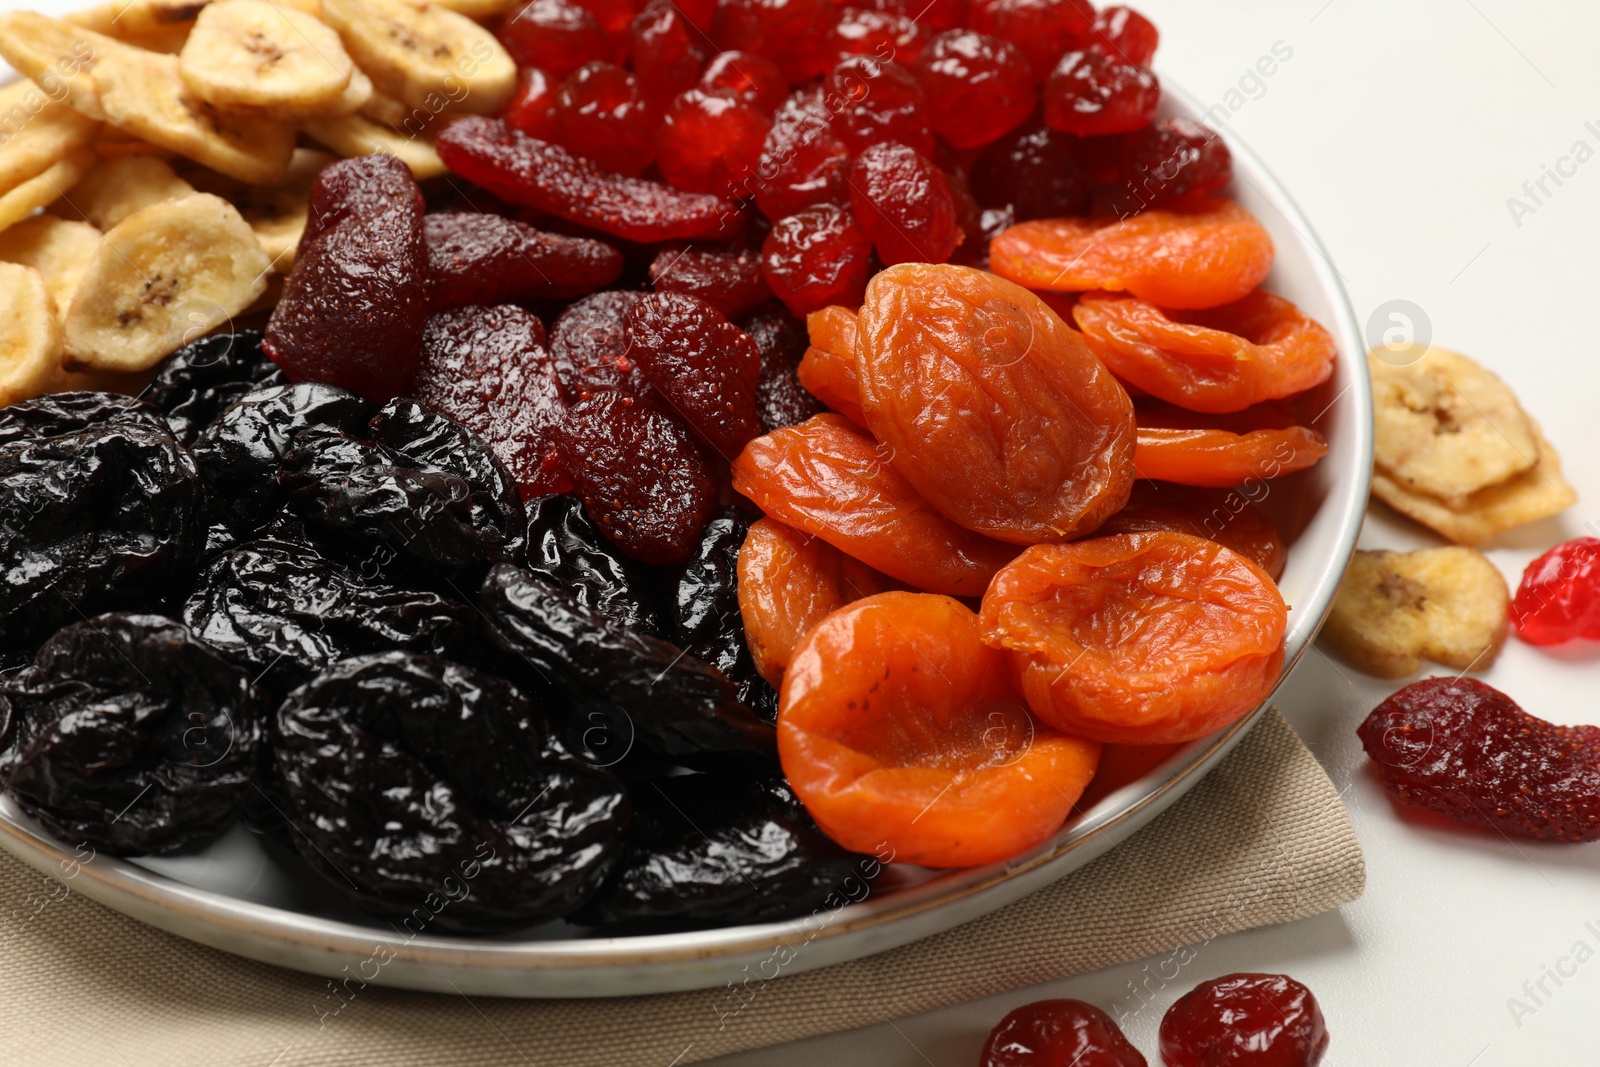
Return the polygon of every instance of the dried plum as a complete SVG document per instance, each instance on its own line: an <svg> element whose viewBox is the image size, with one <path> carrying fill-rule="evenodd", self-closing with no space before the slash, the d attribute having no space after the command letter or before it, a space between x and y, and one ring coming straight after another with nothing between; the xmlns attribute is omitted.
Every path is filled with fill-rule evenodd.
<svg viewBox="0 0 1600 1067"><path fill-rule="evenodd" d="M626 326L632 356L669 408L729 461L761 430L753 399L760 370L760 353L753 341L711 305L695 297L678 293L649 293L627 311Z"/></svg>
<svg viewBox="0 0 1600 1067"><path fill-rule="evenodd" d="M600 241L541 232L530 225L491 214L463 212L428 215L423 222L430 279L430 305L435 311L472 305L493 305L549 298L570 298L590 293L618 279L624 264L619 251Z"/></svg>
<svg viewBox="0 0 1600 1067"><path fill-rule="evenodd" d="M571 756L560 743L541 710L505 680L441 658L396 651L342 661L290 695L276 713L274 747L302 857L329 882L379 914L404 922L408 930L497 931L565 914L584 900L605 875L619 849L628 813L626 794L612 776Z"/></svg>
<svg viewBox="0 0 1600 1067"><path fill-rule="evenodd" d="M756 344L760 352L761 362L755 397L757 411L763 430L767 432L800 423L826 410L823 404L801 385L796 371L809 343L806 325L774 301L758 308L739 320L738 325Z"/></svg>
<svg viewBox="0 0 1600 1067"><path fill-rule="evenodd" d="M585 608L635 632L648 636L661 636L664 628L636 565L625 559L603 536L584 511L582 503L574 497L558 495L528 502L527 570L567 591Z"/></svg>
<svg viewBox="0 0 1600 1067"><path fill-rule="evenodd" d="M777 722L777 694L757 672L747 642L738 596L737 577L738 557L751 521L739 508L730 506L721 510L704 528L698 547L681 574L676 590L673 638L687 652L720 671L737 685L740 701L769 723Z"/></svg>
<svg viewBox="0 0 1600 1067"><path fill-rule="evenodd" d="M157 430L168 431L168 425L160 412L142 400L117 393L94 391L70 391L50 394L0 407L0 446L70 433L108 423L140 423Z"/></svg>
<svg viewBox="0 0 1600 1067"><path fill-rule="evenodd" d="M249 393L261 389L290 384L282 369L266 357L262 349L263 335L257 330L214 334L189 343L166 358L143 398L164 413L175 437L185 445L192 444L203 430L224 410Z"/></svg>
<svg viewBox="0 0 1600 1067"><path fill-rule="evenodd" d="M47 640L30 666L0 685L0 779L22 808L64 842L86 842L112 853L137 854L170 851L214 836L234 818L257 773L267 712L266 702L245 673L195 639L183 625L156 615L110 614L69 624Z"/></svg>
<svg viewBox="0 0 1600 1067"><path fill-rule="evenodd" d="M600 392L616 390L634 396L643 396L651 389L641 369L630 359L626 325L626 313L645 294L631 291L609 291L595 294L572 304L556 319L550 335L550 348L563 394L571 404Z"/></svg>

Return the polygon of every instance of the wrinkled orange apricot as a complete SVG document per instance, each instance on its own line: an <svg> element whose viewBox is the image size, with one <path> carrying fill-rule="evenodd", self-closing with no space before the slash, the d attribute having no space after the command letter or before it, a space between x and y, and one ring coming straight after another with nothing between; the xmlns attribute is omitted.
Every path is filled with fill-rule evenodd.
<svg viewBox="0 0 1600 1067"><path fill-rule="evenodd" d="M1074 330L1034 294L991 273L951 264L904 263L880 271L868 285L855 348L862 410L874 435L891 449L894 464L923 497L956 523L999 540L1022 545L1065 540L1091 531L1125 502L1133 480L1133 406L1125 391Z"/></svg>
<svg viewBox="0 0 1600 1067"><path fill-rule="evenodd" d="M1058 730L1106 742L1129 744L1175 743L1205 736L1247 714L1268 697L1278 681L1288 609L1270 577L1249 559L1211 541L1178 532L1113 535L1065 545L1033 546L998 574L983 599L981 617L985 642L1010 654L1021 688L1036 716Z"/></svg>
<svg viewBox="0 0 1600 1067"><path fill-rule="evenodd" d="M814 625L845 604L898 587L895 581L817 538L768 517L751 524L737 560L737 594L747 641L757 672L775 688L779 688L795 649Z"/></svg>
<svg viewBox="0 0 1600 1067"><path fill-rule="evenodd" d="M1282 576L1287 560L1287 544L1273 523L1238 490L1196 488L1141 480L1135 487L1126 506L1095 531L1100 536L1168 530L1206 538L1238 552L1265 570L1275 582Z"/></svg>
<svg viewBox="0 0 1600 1067"><path fill-rule="evenodd" d="M797 369L797 375L802 385L829 408L849 418L859 426L867 426L861 408L859 379L856 366L857 312L841 306L833 305L806 315L810 343Z"/></svg>
<svg viewBox="0 0 1600 1067"><path fill-rule="evenodd" d="M997 570L1014 556L1017 548L990 539L951 522L922 498L890 461L888 450L839 414L821 414L799 425L778 430L753 440L732 464L733 488L754 502L763 512L826 541L847 554L915 588L952 595L979 596Z"/></svg>
<svg viewBox="0 0 1600 1067"><path fill-rule="evenodd" d="M778 727L779 754L785 775L820 828L845 848L930 867L963 867L1003 861L1044 842L1061 827L1096 770L1100 744L1056 732L1034 720L1014 683L1004 655L983 644L976 614L948 596L887 591L843 607L814 626L797 649L782 688Z"/></svg>
<svg viewBox="0 0 1600 1067"><path fill-rule="evenodd" d="M1213 413L1237 412L1256 403L1288 397L1322 383L1331 375L1337 347L1331 334L1290 302L1259 289L1239 301L1207 310L1169 313L1144 300L1103 293L1086 294L1074 309L1074 318L1088 345L1115 375L1150 395L1194 411Z"/></svg>
<svg viewBox="0 0 1600 1067"><path fill-rule="evenodd" d="M1092 290L1125 291L1164 308L1208 308L1239 301L1260 285L1271 268L1275 251L1270 236L1246 209L1229 201L1203 197L1186 206L1145 212L1126 219L1059 218L1032 220L1009 227L990 241L990 270L1031 289L1084 292Z"/></svg>
<svg viewBox="0 0 1600 1067"><path fill-rule="evenodd" d="M1269 479L1314 466L1328 451L1326 440L1317 432L1305 426L1256 430L1241 434L1221 429L1138 427L1134 460L1139 477L1201 487L1228 488L1254 480Z"/></svg>

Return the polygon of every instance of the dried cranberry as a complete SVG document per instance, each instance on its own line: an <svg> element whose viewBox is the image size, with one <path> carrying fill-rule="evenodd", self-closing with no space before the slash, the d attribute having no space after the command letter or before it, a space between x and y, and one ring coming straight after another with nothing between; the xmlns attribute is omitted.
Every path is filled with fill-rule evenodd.
<svg viewBox="0 0 1600 1067"><path fill-rule="evenodd" d="M1163 119L1144 129L1123 136L1117 150L1119 177L1112 208L1123 217L1153 207L1165 206L1188 196L1215 193L1232 181L1232 156L1221 136L1186 118Z"/></svg>
<svg viewBox="0 0 1600 1067"><path fill-rule="evenodd" d="M788 95L788 84L778 66L765 57L751 53L736 51L725 51L713 58L701 75L698 85L700 89L713 93L719 90L730 90L736 93L748 104L762 114L770 116Z"/></svg>
<svg viewBox="0 0 1600 1067"><path fill-rule="evenodd" d="M794 93L778 109L763 147L756 174L756 202L767 218L777 220L818 204L842 204L848 201L847 177L851 160L849 148L832 133L828 112L823 106L820 86Z"/></svg>
<svg viewBox="0 0 1600 1067"><path fill-rule="evenodd" d="M912 72L897 63L883 62L868 56L851 56L839 62L824 80L824 105L832 114L831 124L834 134L853 152L859 152L873 145L889 142L905 144L925 155L932 155L935 147L923 90Z"/></svg>
<svg viewBox="0 0 1600 1067"><path fill-rule="evenodd" d="M767 300L772 294L762 273L760 255L758 250L669 244L661 246L649 269L652 286L656 291L685 294L701 299L729 317L736 317Z"/></svg>
<svg viewBox="0 0 1600 1067"><path fill-rule="evenodd" d="M848 209L825 203L777 220L762 246L763 269L770 288L795 315L803 315L831 304L859 306L869 277L872 246L871 239Z"/></svg>
<svg viewBox="0 0 1600 1067"><path fill-rule="evenodd" d="M917 61L925 44L923 30L917 21L904 15L867 9L849 7L842 9L828 39L828 47L834 58L839 59L852 55L871 55L881 60L910 65Z"/></svg>
<svg viewBox="0 0 1600 1067"><path fill-rule="evenodd" d="M966 24L969 8L969 0L865 0L865 6L875 11L901 16L915 21L930 33L937 33Z"/></svg>
<svg viewBox="0 0 1600 1067"><path fill-rule="evenodd" d="M1027 56L1036 81L1042 81L1065 52L1081 46L1083 39L1094 23L1095 11L1089 0L973 0L970 26L972 30L1007 40L1019 46Z"/></svg>
<svg viewBox="0 0 1600 1067"><path fill-rule="evenodd" d="M760 351L761 365L756 391L756 406L763 430L767 432L800 423L825 410L824 406L801 385L796 371L809 343L806 325L775 302L756 309L738 321L738 326L749 335Z"/></svg>
<svg viewBox="0 0 1600 1067"><path fill-rule="evenodd" d="M1548 646L1560 644L1577 638L1600 639L1600 540L1584 537L1558 545L1537 559L1526 568L1512 606L1512 618L1520 637L1531 644Z"/></svg>
<svg viewBox="0 0 1600 1067"><path fill-rule="evenodd" d="M524 67L521 72L516 93L504 116L509 124L529 135L544 140L554 139L559 130L556 108L558 85L543 71L535 67Z"/></svg>
<svg viewBox="0 0 1600 1067"><path fill-rule="evenodd" d="M1010 208L1015 221L1083 214L1088 208L1091 188L1082 139L1033 123L1002 138L972 169L971 186L980 204L990 208Z"/></svg>
<svg viewBox="0 0 1600 1067"><path fill-rule="evenodd" d="M646 396L650 390L648 381L629 355L626 328L626 312L645 294L626 291L608 291L594 294L572 304L556 319L550 332L549 345L562 394L570 404L604 392L616 391L632 396Z"/></svg>
<svg viewBox="0 0 1600 1067"><path fill-rule="evenodd" d="M1092 28L1085 38L1085 47L1137 66L1149 66L1159 44L1159 31L1149 20L1131 8L1119 5L1105 8L1098 13Z"/></svg>
<svg viewBox="0 0 1600 1067"><path fill-rule="evenodd" d="M1558 725L1533 717L1502 692L1474 679L1431 678L1408 685L1377 706L1357 730L1366 752L1376 763L1386 789L1396 801L1457 820L1491 826L1503 834L1563 841L1585 841L1600 838L1600 727Z"/></svg>
<svg viewBox="0 0 1600 1067"><path fill-rule="evenodd" d="M999 38L956 29L934 37L920 58L917 69L926 93L935 131L955 148L971 148L990 143L1026 119L1035 106L1036 95L1026 55L1015 45Z"/></svg>
<svg viewBox="0 0 1600 1067"><path fill-rule="evenodd" d="M569 0L530 0L502 22L497 36L519 66L540 68L552 79L561 80L583 64L594 61L609 61L616 58L614 43L607 35L595 15Z"/></svg>
<svg viewBox="0 0 1600 1067"><path fill-rule="evenodd" d="M709 92L693 88L679 94L668 108L659 133L659 165L663 177L675 187L698 193L707 193L736 199L747 195L770 125L769 120L730 89Z"/></svg>
<svg viewBox="0 0 1600 1067"><path fill-rule="evenodd" d="M607 170L631 176L639 174L654 157L656 120L634 75L612 64L596 62L582 65L561 83L556 110L560 130L559 143Z"/></svg>
<svg viewBox="0 0 1600 1067"><path fill-rule="evenodd" d="M1330 1041L1325 1022L1314 995L1302 984L1284 975L1239 973L1205 981L1179 999L1165 1014L1160 1025L1160 1051L1168 1067L1312 1067L1321 1062Z"/></svg>
<svg viewBox="0 0 1600 1067"><path fill-rule="evenodd" d="M633 71L650 99L665 99L694 85L704 62L701 40L679 8L669 0L653 0L635 17L629 29Z"/></svg>
<svg viewBox="0 0 1600 1067"><path fill-rule="evenodd" d="M752 52L766 56L777 62L790 83L801 84L825 72L824 42L832 23L833 8L830 0L719 0L713 24L713 39L719 49Z"/></svg>
<svg viewBox="0 0 1600 1067"><path fill-rule="evenodd" d="M754 342L711 305L688 294L657 293L644 296L628 310L626 324L631 356L674 413L691 425L712 447L730 461L761 431L755 405L755 391L760 369L760 353Z"/></svg>
<svg viewBox="0 0 1600 1067"><path fill-rule="evenodd" d="M1096 52L1075 51L1065 55L1049 76L1044 89L1044 121L1053 128L1082 136L1130 132L1148 125L1153 121L1160 99L1160 89L1156 77L1145 68L1110 59Z"/></svg>
<svg viewBox="0 0 1600 1067"><path fill-rule="evenodd" d="M589 293L614 281L622 273L623 257L615 248L599 241L544 233L523 223L496 215L462 212L427 215L423 223L430 280L430 307L435 310L472 305L491 305L547 298L569 298Z"/></svg>
<svg viewBox="0 0 1600 1067"><path fill-rule="evenodd" d="M863 152L856 160L851 173L851 200L853 209L884 265L913 262L944 263L963 239L954 202L946 177L929 159L907 146L899 144L877 144Z"/></svg>
<svg viewBox="0 0 1600 1067"><path fill-rule="evenodd" d="M1029 1003L1010 1012L991 1031L979 1060L979 1067L1147 1067L1147 1061L1128 1040L1108 1014L1093 1005L1078 1000L1058 999Z"/></svg>

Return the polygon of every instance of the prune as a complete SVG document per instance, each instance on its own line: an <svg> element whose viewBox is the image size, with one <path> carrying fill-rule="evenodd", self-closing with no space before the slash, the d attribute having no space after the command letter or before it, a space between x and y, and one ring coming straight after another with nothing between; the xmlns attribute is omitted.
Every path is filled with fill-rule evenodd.
<svg viewBox="0 0 1600 1067"><path fill-rule="evenodd" d="M374 577L325 557L307 544L260 539L237 547L208 563L183 611L185 622L199 639L247 672L261 686L279 698L343 658L393 649L463 658L473 646L474 613L468 604L426 591L388 584Z"/></svg>
<svg viewBox="0 0 1600 1067"><path fill-rule="evenodd" d="M527 571L568 592L582 607L636 633L653 637L663 636L666 628L636 565L622 556L603 536L584 511L582 502L573 496L555 495L529 502L526 559Z"/></svg>
<svg viewBox="0 0 1600 1067"><path fill-rule="evenodd" d="M536 316L516 306L494 307L467 307L431 315L424 335L423 356L410 392L429 409L457 421L481 437L516 480L523 500L570 488L555 441L556 430L566 415L553 360L543 348L544 330Z"/></svg>
<svg viewBox="0 0 1600 1067"><path fill-rule="evenodd" d="M650 384L630 355L626 327L626 313L645 294L631 291L608 291L594 294L571 305L557 318L551 331L549 345L564 398L572 404L603 392L618 391L630 396L643 397L650 392Z"/></svg>
<svg viewBox="0 0 1600 1067"><path fill-rule="evenodd" d="M833 304L859 305L871 268L872 240L848 208L821 203L776 221L762 244L763 269L770 288L796 316Z"/></svg>
<svg viewBox="0 0 1600 1067"><path fill-rule="evenodd" d="M1059 999L1033 1002L1009 1012L990 1032L979 1061L980 1067L1147 1067L1147 1062L1108 1014L1096 1007L1080 1000Z"/></svg>
<svg viewBox="0 0 1600 1067"><path fill-rule="evenodd" d="M902 65L868 56L852 56L838 62L823 82L824 104L832 115L831 129L850 151L859 153L870 146L890 142L908 145L924 155L931 155L936 148L929 122L929 109L921 86L912 72Z"/></svg>
<svg viewBox="0 0 1600 1067"><path fill-rule="evenodd" d="M108 424L139 424L151 429L165 432L170 429L162 413L144 400L117 393L94 391L70 391L50 394L0 407L0 446L29 442Z"/></svg>
<svg viewBox="0 0 1600 1067"><path fill-rule="evenodd" d="M655 154L657 117L637 79L629 72L609 63L593 62L583 65L566 77L558 91L556 107L560 144L604 169L632 177L649 165Z"/></svg>
<svg viewBox="0 0 1600 1067"><path fill-rule="evenodd" d="M574 717L568 728L581 736L573 744L609 764L618 760L634 740L657 752L690 764L723 762L770 763L776 747L773 730L739 702L736 687L718 671L668 643L633 632L584 607L569 594L522 569L502 564L490 570L478 597L491 643L508 657L508 670L531 671L567 703Z"/></svg>
<svg viewBox="0 0 1600 1067"><path fill-rule="evenodd" d="M1066 54L1049 74L1043 96L1045 123L1055 129L1085 136L1124 133L1148 126L1153 120L1162 95L1156 77L1145 68L1109 58L1098 52L1073 51Z"/></svg>
<svg viewBox="0 0 1600 1067"><path fill-rule="evenodd" d="M698 83L699 88L711 94L719 90L732 90L760 114L770 116L788 95L788 84L781 71L771 60L757 54L735 51L723 51L713 58L702 73Z"/></svg>
<svg viewBox="0 0 1600 1067"><path fill-rule="evenodd" d="M1156 27L1141 14L1129 7L1117 5L1104 8L1097 15L1093 26L1084 39L1085 47L1116 58L1123 62L1148 67L1159 44L1159 33Z"/></svg>
<svg viewBox="0 0 1600 1067"><path fill-rule="evenodd" d="M1202 982L1172 1005L1163 1017L1160 1028L1160 1050L1167 1067L1314 1067L1322 1061L1330 1040L1319 1004L1308 988L1285 975L1236 973Z"/></svg>
<svg viewBox="0 0 1600 1067"><path fill-rule="evenodd" d="M872 146L858 156L851 171L851 203L854 215L870 238L880 259L887 265L909 262L944 263L963 239L952 194L944 174L926 157L907 145L886 143Z"/></svg>
<svg viewBox="0 0 1600 1067"><path fill-rule="evenodd" d="M1511 608L1511 616L1519 636L1531 645L1552 646L1576 639L1600 640L1600 545L1600 541L1589 536L1559 544L1530 563L1524 572Z"/></svg>
<svg viewBox="0 0 1600 1067"><path fill-rule="evenodd" d="M52 436L17 440L0 448L0 584L0 647L21 648L34 644L65 623L99 610L148 608L182 592L205 541L200 513L201 481L192 455L150 417L135 415ZM35 402L33 413L62 412L62 406Z"/></svg>
<svg viewBox="0 0 1600 1067"><path fill-rule="evenodd" d="M735 199L749 195L751 178L755 172L771 125L767 117L731 90L706 91L696 88L679 93L667 108L659 134L659 167L664 178L676 188Z"/></svg>
<svg viewBox="0 0 1600 1067"><path fill-rule="evenodd" d="M842 205L848 201L848 175L851 159L849 148L832 133L820 86L794 92L776 111L758 165L754 196L761 211L768 219L779 220L814 205L829 204Z"/></svg>
<svg viewBox="0 0 1600 1067"><path fill-rule="evenodd" d="M755 395L756 409L763 431L770 431L803 422L824 410L821 402L804 388L798 378L798 367L808 345L805 325L776 303L769 303L751 312L738 322L739 327L755 342L760 352L761 364Z"/></svg>
<svg viewBox="0 0 1600 1067"><path fill-rule="evenodd" d="M558 81L587 62L614 59L614 46L595 15L570 0L530 0L505 19L496 35L519 66L539 68Z"/></svg>
<svg viewBox="0 0 1600 1067"><path fill-rule="evenodd" d="M1368 755L1376 764L1386 790L1399 802L1459 821L1489 826L1507 835L1573 842L1600 839L1600 727L1557 725L1530 715L1505 694L1473 678L1429 678L1404 687L1377 706L1356 731Z"/></svg>
<svg viewBox="0 0 1600 1067"><path fill-rule="evenodd" d="M951 30L934 37L917 62L917 70L926 93L934 130L955 148L970 148L990 143L1026 119L1035 106L1036 96L1027 57L1017 45L999 38L964 30Z"/></svg>
<svg viewBox="0 0 1600 1067"><path fill-rule="evenodd" d="M754 342L708 303L691 296L671 292L649 294L629 308L626 323L631 355L672 410L727 459L737 454L761 430L755 407L755 390L760 371L760 354Z"/></svg>
<svg viewBox="0 0 1600 1067"><path fill-rule="evenodd" d="M110 614L75 622L53 634L38 651L32 664L0 685L0 780L22 808L64 842L87 842L110 853L132 855L171 851L215 836L234 818L257 773L267 709L262 693L252 686L248 675L196 640L181 624L156 615Z"/></svg>
<svg viewBox="0 0 1600 1067"><path fill-rule="evenodd" d="M1159 120L1151 126L1122 136L1115 150L1119 181L1112 195L1111 208L1120 215L1135 214L1150 207L1168 205L1187 196L1217 193L1232 181L1232 155L1221 136L1188 119L1179 117Z"/></svg>
<svg viewBox="0 0 1600 1067"><path fill-rule="evenodd" d="M881 866L876 860L846 852L819 831L786 782L778 777L731 780L717 775L695 774L659 778L633 787L634 821L622 856L598 895L575 917L575 921L602 926L649 923L681 926L767 922L806 915L835 899L860 899Z"/></svg>
<svg viewBox="0 0 1600 1067"><path fill-rule="evenodd" d="M533 137L549 141L557 136L558 128L555 108L558 85L546 72L535 67L524 67L520 73L517 90L504 115L505 120L512 126Z"/></svg>
<svg viewBox="0 0 1600 1067"><path fill-rule="evenodd" d="M916 62L924 48L923 30L916 19L892 12L846 7L840 10L838 19L828 37L827 46L838 60L851 55L871 55L908 65Z"/></svg>
<svg viewBox="0 0 1600 1067"><path fill-rule="evenodd" d="M263 337L260 331L248 330L235 333L214 334L187 344L167 358L141 397L164 413L174 437L187 446L225 409L251 391L289 384L280 367L266 358L262 348Z"/></svg>
<svg viewBox="0 0 1600 1067"><path fill-rule="evenodd" d="M738 686L740 701L770 723L776 723L778 700L773 688L757 673L742 621L738 589L738 563L740 550L750 526L750 518L736 506L725 508L706 525L697 548L679 578L675 597L674 641L688 653L718 669Z"/></svg>
<svg viewBox="0 0 1600 1067"><path fill-rule="evenodd" d="M973 168L971 188L981 204L993 208L1010 208L1012 221L1082 214L1089 209L1091 186L1082 139L1031 122L995 144Z"/></svg>
<svg viewBox="0 0 1600 1067"><path fill-rule="evenodd" d="M1026 53L1036 80L1042 81L1063 54L1080 45L1095 21L1095 8L1088 0L973 0L969 25L972 30L1012 42Z"/></svg>
<svg viewBox="0 0 1600 1067"><path fill-rule="evenodd" d="M264 350L292 380L325 382L348 388L379 404L402 392L414 373L428 307L428 259L423 237L424 199L406 166L393 156L379 154L340 161L322 169L311 189L308 222L292 269L265 331Z"/></svg>
<svg viewBox="0 0 1600 1067"><path fill-rule="evenodd" d="M430 281L429 304L434 311L473 305L491 305L583 296L615 281L623 270L622 254L601 241L545 233L523 223L491 214L465 212L428 215L424 224Z"/></svg>
<svg viewBox="0 0 1600 1067"><path fill-rule="evenodd" d="M613 392L601 392L572 406L557 440L576 493L603 533L631 557L646 563L681 564L689 557L699 532L715 507L720 488L716 473L689 428L650 399Z"/></svg>
<svg viewBox="0 0 1600 1067"><path fill-rule="evenodd" d="M700 37L676 5L669 0L652 0L634 19L629 30L633 70L650 99L667 99L695 84L705 59L698 42Z"/></svg>
<svg viewBox="0 0 1600 1067"><path fill-rule="evenodd" d="M496 932L565 914L593 892L618 854L627 820L627 796L612 776L568 754L541 709L503 679L438 657L396 651L342 661L291 695L277 712L274 750L297 831L294 841L304 860L330 883L379 914L402 919L408 929Z"/></svg>
<svg viewBox="0 0 1600 1067"><path fill-rule="evenodd" d="M436 146L442 159L453 171L508 201L529 206L574 223L628 240L647 243L715 235L736 229L742 215L738 206L711 195L681 191L662 184L610 173L558 146L532 138L500 120L467 115L452 122L440 133Z"/></svg>
<svg viewBox="0 0 1600 1067"><path fill-rule="evenodd" d="M832 4L827 0L721 0L717 5L713 26L713 39L719 51L739 50L768 56L776 61L791 84L802 84L822 74L826 70L825 39L831 24Z"/></svg>
<svg viewBox="0 0 1600 1067"><path fill-rule="evenodd" d="M760 255L757 250L670 244L661 246L650 266L650 277L654 291L685 294L702 300L730 318L741 315L770 298L771 292L762 273Z"/></svg>

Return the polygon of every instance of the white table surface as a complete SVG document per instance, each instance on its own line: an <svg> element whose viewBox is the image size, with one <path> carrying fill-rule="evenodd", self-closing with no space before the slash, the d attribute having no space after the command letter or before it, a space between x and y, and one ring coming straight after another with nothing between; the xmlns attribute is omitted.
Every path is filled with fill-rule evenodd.
<svg viewBox="0 0 1600 1067"><path fill-rule="evenodd" d="M1600 210L1600 6L1567 0L1147 0L1139 5L1163 30L1158 71L1202 100L1227 105L1231 132L1263 156L1315 224L1363 322L1389 300L1408 300L1426 313L1435 341L1477 357L1508 380L1560 450L1582 501L1562 517L1504 535L1488 551L1514 587L1524 565L1554 542L1600 530L1600 313L1594 258ZM1376 783L1353 731L1368 711L1394 688L1315 652L1307 655L1280 695L1280 705L1342 791L1367 854L1370 878L1364 898L1333 913L1291 925L1221 938L1196 948L1194 961L1163 987L1151 959L862 1030L716 1061L717 1067L969 1067L990 1027L1014 1006L1045 997L1076 997L1131 1016L1128 1035L1154 1063L1160 1014L1196 982L1235 970L1287 972L1310 986L1322 1003L1333 1036L1327 1066L1424 1064L1444 1067L1594 1064L1600 1054L1600 854L1595 847L1512 843L1492 833L1455 832L1403 822ZM1485 678L1540 716L1563 722L1599 722L1600 646L1540 652L1513 640ZM1362 537L1364 547L1410 548L1439 542L1393 515L1373 514ZM1522 188L1570 155L1581 140L1593 157L1533 199ZM1558 964L1572 974L1531 1000L1523 989ZM1268 79L1250 74L1276 44L1293 50ZM0 0L0 6L65 12L76 0ZM1513 217L1511 196L1534 209ZM1534 1009L1513 1015L1511 997Z"/></svg>

